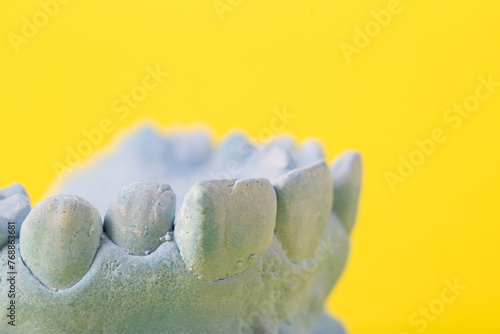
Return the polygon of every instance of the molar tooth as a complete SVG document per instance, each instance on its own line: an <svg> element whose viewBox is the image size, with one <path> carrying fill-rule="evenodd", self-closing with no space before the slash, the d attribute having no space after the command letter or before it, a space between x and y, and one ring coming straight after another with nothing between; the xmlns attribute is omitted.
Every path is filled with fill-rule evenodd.
<svg viewBox="0 0 500 334"><path fill-rule="evenodd" d="M356 218L358 206L358 200L361 186L362 168L362 160L359 152L349 151L344 153L335 160L331 168L331 175L333 179L334 187L334 195L333 210L339 218L349 234L353 227Z"/></svg>
<svg viewBox="0 0 500 334"><path fill-rule="evenodd" d="M60 195L45 200L36 205L25 220L21 228L20 239L20 249L22 258L33 274L46 286L51 289L63 290L76 284L88 271L92 263L100 243L100 236L102 232L102 223L101 218L96 208L82 198L76 196Z"/></svg>
<svg viewBox="0 0 500 334"><path fill-rule="evenodd" d="M193 275L205 280L216 281L240 273L251 264L250 258L254 258L261 255L271 244L275 227L276 209L276 194L270 182L265 179L241 179L239 180L217 180L203 181L193 186L186 196L179 215L176 220L174 234L182 257L187 268L192 268Z"/></svg>
<svg viewBox="0 0 500 334"><path fill-rule="evenodd" d="M317 249L326 229L331 211L333 194L333 184L328 168L323 160L312 165L291 171L279 177L274 183L277 196L278 209L277 213L276 234L288 256L293 262L301 262L312 257Z"/></svg>
<svg viewBox="0 0 500 334"><path fill-rule="evenodd" d="M8 222L15 222L15 236L18 237L19 235L21 226L26 217L29 213L31 209L30 202L26 195L22 192L17 192L4 199L0 199L0 216L4 218ZM0 248L7 242L7 225L3 226L3 223L0 229Z"/></svg>
<svg viewBox="0 0 500 334"><path fill-rule="evenodd" d="M172 231L176 205L176 196L169 185L159 183L149 182L147 183L136 183L123 187L119 193L112 201L108 208L104 221L104 229L111 240L126 250L129 254L138 255L147 255L146 251L150 253L157 249L162 243L162 238L166 235L168 231Z"/></svg>

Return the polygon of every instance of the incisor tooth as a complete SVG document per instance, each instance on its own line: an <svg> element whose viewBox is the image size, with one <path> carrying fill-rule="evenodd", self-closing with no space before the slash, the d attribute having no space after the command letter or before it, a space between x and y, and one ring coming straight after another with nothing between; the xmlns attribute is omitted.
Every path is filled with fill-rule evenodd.
<svg viewBox="0 0 500 334"><path fill-rule="evenodd" d="M338 217L348 233L350 233L355 222L358 208L358 202L361 184L362 170L362 161L359 152L349 151L344 153L335 160L331 168L331 173L334 184L334 193L333 210Z"/></svg>
<svg viewBox="0 0 500 334"><path fill-rule="evenodd" d="M20 236L20 249L22 258L33 274L46 286L51 289L60 290L68 288L74 285L86 274L92 263L100 243L100 236L102 232L102 221L96 208L82 198L76 196L60 195L44 200L35 206L22 225Z"/></svg>
<svg viewBox="0 0 500 334"><path fill-rule="evenodd" d="M219 180L203 181L193 186L186 196L175 226L174 234L182 257L186 265L196 277L200 279L214 281L240 273L251 265L256 257L260 256L271 244L275 225L276 211L276 195L270 182L265 179L242 179L238 180Z"/></svg>
<svg viewBox="0 0 500 334"><path fill-rule="evenodd" d="M321 161L309 166L291 171L275 180L274 187L276 191L278 206L276 228L276 234L282 246L291 260L295 262L301 262L312 257L317 249L325 231L331 211L333 192L333 186L331 177L325 162Z"/></svg>
<svg viewBox="0 0 500 334"><path fill-rule="evenodd" d="M111 240L126 250L129 254L138 255L147 255L157 249L162 242L161 238L165 236L168 231L172 231L176 205L176 196L169 185L159 183L152 182L148 183L137 183L125 186L113 200L109 206L104 221L104 230Z"/></svg>

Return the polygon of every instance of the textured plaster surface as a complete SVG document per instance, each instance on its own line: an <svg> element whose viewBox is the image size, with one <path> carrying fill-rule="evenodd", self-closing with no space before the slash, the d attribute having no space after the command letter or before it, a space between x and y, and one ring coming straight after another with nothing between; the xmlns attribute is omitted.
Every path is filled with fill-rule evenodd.
<svg viewBox="0 0 500 334"><path fill-rule="evenodd" d="M328 169L323 159L321 147L313 141L297 148L291 139L282 138L262 148L254 146L241 135L233 135L213 150L203 132L163 137L150 129L144 129L125 140L123 144L87 169L71 175L60 187L60 192L72 195L57 195L37 204L30 213L26 192L18 184L0 191L0 224L14 219L22 231L16 240L16 328L0 321L0 333L344 333L342 326L323 311L324 301L340 276L348 257L350 232L355 221L361 178L361 161L358 153L348 152L340 156ZM0 248L0 309L8 306L7 244ZM7 232L0 231L0 237L6 239Z"/></svg>

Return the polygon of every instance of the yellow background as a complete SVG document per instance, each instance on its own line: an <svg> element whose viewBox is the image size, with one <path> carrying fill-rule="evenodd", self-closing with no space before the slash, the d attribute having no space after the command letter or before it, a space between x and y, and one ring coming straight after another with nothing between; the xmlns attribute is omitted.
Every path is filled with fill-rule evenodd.
<svg viewBox="0 0 500 334"><path fill-rule="evenodd" d="M323 142L329 161L344 149L357 149L363 153L365 169L360 215L353 234L353 245L349 265L328 304L353 333L417 333L417 328L409 323L410 316L439 297L446 280L457 280L468 288L426 327L425 333L499 333L500 291L499 248L500 88L454 131L442 118L448 108L473 94L481 76L500 80L500 1L459 1L401 0L402 11L348 62L340 47L341 43L354 44L355 27L364 28L373 18L369 11L386 9L389 1L345 1L223 0L231 9L220 20L212 0L73 0L61 6L59 12L15 53L8 37L10 33L22 34L23 16L31 20L41 9L38 0L19 0L0 3L0 186L22 181L36 204L56 177L52 164L65 162L67 146L75 148L85 138L81 131L97 128L103 118L111 119L116 128L94 152L109 146L120 133L147 117L162 126L208 124L217 140L236 127L255 137L270 124L274 108L287 110L296 116L285 129L299 140L314 136ZM388 171L397 172L399 155L406 157L417 148L414 140L429 137L434 128L442 128L448 137L393 193L383 175ZM111 102L141 83L148 66L159 66L171 75L122 121L111 109Z"/></svg>

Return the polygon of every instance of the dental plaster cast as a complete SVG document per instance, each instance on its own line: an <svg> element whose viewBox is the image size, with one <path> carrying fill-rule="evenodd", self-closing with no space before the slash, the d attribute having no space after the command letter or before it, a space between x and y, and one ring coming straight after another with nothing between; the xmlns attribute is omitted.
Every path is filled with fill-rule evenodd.
<svg viewBox="0 0 500 334"><path fill-rule="evenodd" d="M31 208L25 189L16 184L0 190L0 283L1 333L281 333L344 333L344 328L324 311L324 303L346 264L349 247L349 236L356 218L362 171L359 153L345 152L328 167L319 144L309 141L298 147L289 137L281 137L265 145L254 145L241 134L233 134L213 149L209 135L202 131L166 134L145 126L123 139L115 149L97 159L93 164L66 177L54 195Z"/></svg>

